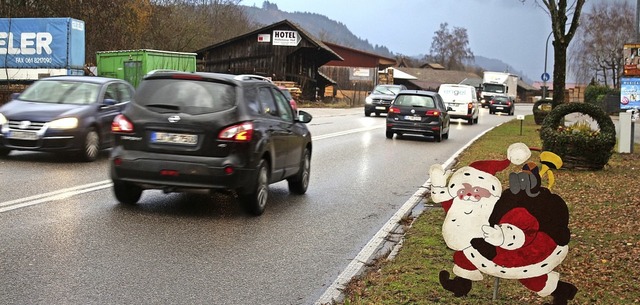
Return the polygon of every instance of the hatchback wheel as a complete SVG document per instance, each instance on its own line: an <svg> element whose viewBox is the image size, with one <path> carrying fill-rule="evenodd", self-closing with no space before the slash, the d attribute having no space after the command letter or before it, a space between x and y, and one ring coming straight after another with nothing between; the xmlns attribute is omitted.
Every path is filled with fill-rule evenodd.
<svg viewBox="0 0 640 305"><path fill-rule="evenodd" d="M81 155L82 159L88 162L91 162L96 160L99 154L100 149L99 142L100 141L99 136L95 128L91 128L85 137L83 148Z"/></svg>
<svg viewBox="0 0 640 305"><path fill-rule="evenodd" d="M309 149L305 149L301 163L299 172L295 176L288 179L287 180L290 192L301 195L305 193L308 187L310 176L310 166L311 154Z"/></svg>
<svg viewBox="0 0 640 305"><path fill-rule="evenodd" d="M388 131L387 129L386 134L386 138L388 139L392 139L394 134L392 131Z"/></svg>
<svg viewBox="0 0 640 305"><path fill-rule="evenodd" d="M254 189L250 190L241 190L239 193L239 199L244 209L249 213L256 216L263 214L268 197L268 183L269 179L267 162L263 159L258 164L256 181L255 182Z"/></svg>
<svg viewBox="0 0 640 305"><path fill-rule="evenodd" d="M132 205L136 204L139 200L143 191L140 187L130 183L119 181L113 181L113 189L116 199L120 202L124 204Z"/></svg>

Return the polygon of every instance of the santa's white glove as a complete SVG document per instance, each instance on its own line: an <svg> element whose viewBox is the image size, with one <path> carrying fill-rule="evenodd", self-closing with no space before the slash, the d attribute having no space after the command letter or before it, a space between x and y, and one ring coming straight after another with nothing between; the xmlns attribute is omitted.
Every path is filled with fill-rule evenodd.
<svg viewBox="0 0 640 305"><path fill-rule="evenodd" d="M484 240L488 243L495 246L499 246L503 244L504 242L504 234L500 225L497 224L492 227L487 225L483 225L482 228Z"/></svg>
<svg viewBox="0 0 640 305"><path fill-rule="evenodd" d="M447 183L448 179L451 174L450 170L445 171L441 164L435 164L430 167L429 172L430 179L431 183L431 197L433 201L438 203L446 201L453 198L448 192Z"/></svg>

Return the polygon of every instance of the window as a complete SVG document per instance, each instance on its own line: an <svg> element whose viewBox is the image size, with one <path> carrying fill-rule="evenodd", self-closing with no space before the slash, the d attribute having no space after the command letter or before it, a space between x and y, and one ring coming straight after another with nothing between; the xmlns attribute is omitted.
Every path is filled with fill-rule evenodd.
<svg viewBox="0 0 640 305"><path fill-rule="evenodd" d="M273 88L272 89L273 93L275 97L277 105L279 109L280 116L283 120L288 121L293 121L293 113L290 102L289 101L279 89Z"/></svg>
<svg viewBox="0 0 640 305"><path fill-rule="evenodd" d="M262 107L262 113L274 116L279 116L277 107L274 101L272 93L270 88L268 87L261 87L263 88L259 88L259 100Z"/></svg>

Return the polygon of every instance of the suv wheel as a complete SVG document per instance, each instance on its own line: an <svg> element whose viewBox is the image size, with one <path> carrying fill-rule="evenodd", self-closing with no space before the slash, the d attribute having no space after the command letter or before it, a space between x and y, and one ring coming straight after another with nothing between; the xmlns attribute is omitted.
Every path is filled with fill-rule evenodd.
<svg viewBox="0 0 640 305"><path fill-rule="evenodd" d="M81 155L82 159L88 162L91 162L96 160L98 156L100 151L99 142L100 141L99 136L95 128L91 128L88 132L85 138L83 146L83 150L81 151Z"/></svg>
<svg viewBox="0 0 640 305"><path fill-rule="evenodd" d="M268 197L268 190L269 192L268 183L269 179L267 162L263 158L258 165L256 181L255 182L254 189L250 190L241 190L239 193L239 199L244 209L249 213L256 216L263 214Z"/></svg>
<svg viewBox="0 0 640 305"><path fill-rule="evenodd" d="M287 180L290 192L301 195L305 193L308 187L310 176L310 163L311 155L309 149L305 149L301 162L301 166L299 172L295 176L288 179Z"/></svg>
<svg viewBox="0 0 640 305"><path fill-rule="evenodd" d="M369 111L365 111L365 116L369 117L371 114L371 112Z"/></svg>
<svg viewBox="0 0 640 305"><path fill-rule="evenodd" d="M120 202L124 204L133 205L137 203L141 196L142 192L142 188L139 187L130 183L119 181L113 181L113 189L116 199Z"/></svg>

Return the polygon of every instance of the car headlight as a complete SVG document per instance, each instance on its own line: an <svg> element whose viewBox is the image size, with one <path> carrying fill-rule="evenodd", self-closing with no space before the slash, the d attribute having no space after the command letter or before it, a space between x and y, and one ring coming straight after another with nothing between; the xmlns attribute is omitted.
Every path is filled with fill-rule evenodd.
<svg viewBox="0 0 640 305"><path fill-rule="evenodd" d="M0 126L4 125L8 122L5 116L4 115L0 113Z"/></svg>
<svg viewBox="0 0 640 305"><path fill-rule="evenodd" d="M371 97L366 97L365 99L365 103L368 104L372 104L373 100Z"/></svg>
<svg viewBox="0 0 640 305"><path fill-rule="evenodd" d="M78 124L78 119L76 118L61 118L63 119L58 119L50 122L48 123L48 127L54 129L70 129L77 128Z"/></svg>

